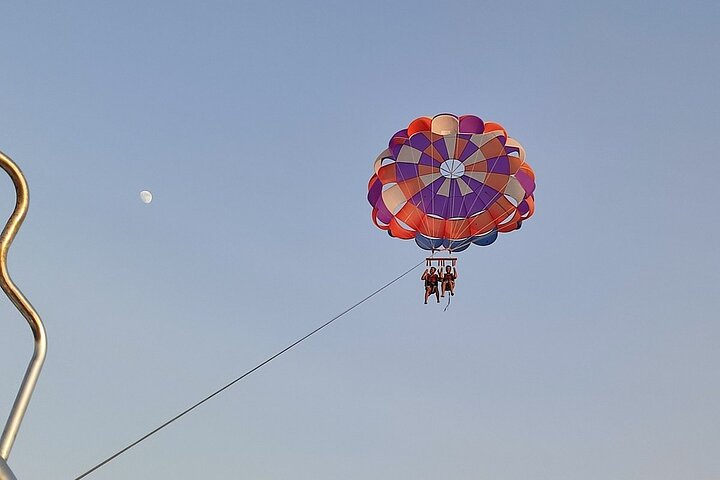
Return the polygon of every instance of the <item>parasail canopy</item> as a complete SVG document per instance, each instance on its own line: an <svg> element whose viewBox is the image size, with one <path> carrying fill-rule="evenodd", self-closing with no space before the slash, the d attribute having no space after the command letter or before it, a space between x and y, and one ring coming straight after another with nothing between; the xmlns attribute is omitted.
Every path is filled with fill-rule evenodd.
<svg viewBox="0 0 720 480"><path fill-rule="evenodd" d="M372 217L375 224L393 237L404 239L414 239L418 246L426 250L462 251L472 244L489 245L495 241L499 234L516 230L534 211L535 174L525 160L525 151L518 141L510 137L500 123L486 122L474 115L439 114L434 117L421 117L414 120L405 128L391 137L388 148L377 157L368 187L368 199L373 208Z"/></svg>

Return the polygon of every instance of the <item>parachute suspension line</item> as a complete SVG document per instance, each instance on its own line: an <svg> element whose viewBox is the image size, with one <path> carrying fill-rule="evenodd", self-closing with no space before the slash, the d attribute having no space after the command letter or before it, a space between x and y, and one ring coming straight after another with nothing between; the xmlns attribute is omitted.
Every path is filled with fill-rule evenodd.
<svg viewBox="0 0 720 480"><path fill-rule="evenodd" d="M428 267L432 266L432 263L435 255L435 251L434 247L431 251L431 256L426 258L426 267Z"/></svg>
<svg viewBox="0 0 720 480"><path fill-rule="evenodd" d="M289 345L225 385L146 434L93 467L74 479L75 480L80 480L105 465L119 456L190 412L235 384L278 357L290 350L329 325L376 295L401 279L422 265L425 261L422 261L366 296L309 333Z"/></svg>
<svg viewBox="0 0 720 480"><path fill-rule="evenodd" d="M443 311L446 312L450 305L451 301L451 297L453 296L448 293L448 298L447 303Z"/></svg>
<svg viewBox="0 0 720 480"><path fill-rule="evenodd" d="M409 179L406 179L404 174L402 170L396 169L396 174L399 174L400 178L400 180L404 183ZM415 179L419 187L421 184L420 176L416 176ZM412 197L411 197L404 203L411 203L411 201ZM402 204L399 208L403 208L406 204ZM422 197L420 197L420 202L422 206ZM422 189L419 189L418 192L420 193ZM397 161L394 163L397 164ZM419 158L418 156L418 160L419 162Z"/></svg>
<svg viewBox="0 0 720 480"><path fill-rule="evenodd" d="M419 204L418 206L423 212L427 211L426 207L425 202L422 195L423 190L428 189L432 193L432 186L435 180L434 174L435 173L431 172L431 180L430 184L423 187L422 174L417 176L418 186L422 186L422 188L418 191L419 197ZM431 231L429 220L427 215L424 215L422 221L421 225L425 225L426 231ZM419 167L421 158L423 153L418 150L418 169ZM430 209L432 212L432 201L433 197L431 193L430 198L430 203L431 201ZM417 231L416 233L416 240L417 238ZM409 141L409 135L408 137L408 143ZM432 142L432 136L431 139Z"/></svg>
<svg viewBox="0 0 720 480"><path fill-rule="evenodd" d="M452 178L452 174L451 177L447 181L451 184L449 185L448 194L450 198L450 207L449 211L446 215L447 219L445 223L452 225L450 221L453 217L455 202L454 187L458 187L457 183L460 181L456 178ZM455 235L455 228L451 226L450 231L450 244L452 244L452 239ZM459 124L458 129L454 134L455 138L453 146L454 150L457 143L457 137L459 133ZM454 159L455 159L455 151L451 152L448 152L448 157ZM443 232L443 237L447 237L447 234ZM451 249L448 249L449 253L452 254Z"/></svg>
<svg viewBox="0 0 720 480"><path fill-rule="evenodd" d="M481 186L478 192L478 194L473 201L468 212L468 213L472 211L479 198L482 193L484 188L485 188L486 184L485 182L481 182ZM503 188L503 192L500 193L505 196L504 192L508 185L509 185L511 176L509 174L508 177ZM523 160L521 165L527 163ZM487 158L482 161L488 162ZM495 227L496 228L500 225L496 224ZM506 136L506 142L508 137ZM493 158L498 158L496 157L490 157ZM507 156L507 152L505 155ZM506 218L502 219L505 220Z"/></svg>
<svg viewBox="0 0 720 480"><path fill-rule="evenodd" d="M435 198L437 195L437 191L433 192L435 182L440 178L440 171L439 166L436 159L434 142L436 141L436 136L432 129L432 118L430 124L430 131L431 151L433 170L432 181L430 187L430 195L431 207L430 209L433 215L435 215ZM437 172L434 171L435 167L437 167ZM436 235L433 231L433 236Z"/></svg>

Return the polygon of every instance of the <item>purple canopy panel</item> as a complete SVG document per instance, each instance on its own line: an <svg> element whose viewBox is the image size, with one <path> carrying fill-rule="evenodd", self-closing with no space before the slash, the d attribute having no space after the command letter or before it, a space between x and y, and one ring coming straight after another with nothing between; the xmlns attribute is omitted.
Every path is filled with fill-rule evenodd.
<svg viewBox="0 0 720 480"><path fill-rule="evenodd" d="M489 206L496 202L502 195L501 193L494 189L486 185L479 193L479 197L485 202L487 206Z"/></svg>
<svg viewBox="0 0 720 480"><path fill-rule="evenodd" d="M479 192L481 188L485 188L485 184L473 178L468 175L464 175L462 178L466 183L473 191L467 195L475 195Z"/></svg>
<svg viewBox="0 0 720 480"><path fill-rule="evenodd" d="M440 159L435 159L441 162L451 157L448 154L447 147L443 136L441 138L433 142L433 145L442 158Z"/></svg>
<svg viewBox="0 0 720 480"><path fill-rule="evenodd" d="M465 201L466 197L464 195L460 200L462 206L461 206L460 214L456 216L463 218L467 218L469 216L467 207Z"/></svg>
<svg viewBox="0 0 720 480"><path fill-rule="evenodd" d="M407 141L408 137L406 128L395 133L391 138L388 145L390 149L391 147L392 149L393 145L398 144L402 145L403 144Z"/></svg>
<svg viewBox="0 0 720 480"><path fill-rule="evenodd" d="M424 188L409 200L426 214L432 214L442 216L446 203L447 197L436 195L445 178L441 176L439 178Z"/></svg>
<svg viewBox="0 0 720 480"><path fill-rule="evenodd" d="M443 161L437 159L433 159L432 156L429 155L423 152L420 156L419 164L433 166L439 166L442 162Z"/></svg>
<svg viewBox="0 0 720 480"><path fill-rule="evenodd" d="M480 197L480 193L486 189L492 189L481 182L473 178L466 175L463 179L473 191L463 197L463 202L468 215L471 216L487 208L487 203L484 197Z"/></svg>
<svg viewBox="0 0 720 480"><path fill-rule="evenodd" d="M487 164L487 172L498 173L508 175L510 174L510 164L509 159L505 156L498 157L492 158L486 160Z"/></svg>
<svg viewBox="0 0 720 480"><path fill-rule="evenodd" d="M457 181L456 179L451 179L450 182L450 188L449 197L454 198L459 198L463 196Z"/></svg>
<svg viewBox="0 0 720 480"><path fill-rule="evenodd" d="M531 177L521 170L519 170L515 175L515 177L520 183L522 187L525 191L527 195L531 195L533 192L535 187L535 183Z"/></svg>
<svg viewBox="0 0 720 480"><path fill-rule="evenodd" d="M518 211L521 215L525 215L529 210L529 206L525 200L518 205Z"/></svg>
<svg viewBox="0 0 720 480"><path fill-rule="evenodd" d="M368 196L368 200L371 205L375 206L377 202L380 198L382 191L382 183L377 178L372 184L369 189Z"/></svg>
<svg viewBox="0 0 720 480"><path fill-rule="evenodd" d="M480 199L477 194L469 194L463 197L463 202L465 210L468 216L474 215L486 209L487 206L484 200Z"/></svg>
<svg viewBox="0 0 720 480"><path fill-rule="evenodd" d="M485 209L498 199L500 195L496 190L484 184L477 182L480 186L477 190L473 185L473 193L467 194L463 199L464 204L467 211L467 215L470 216L474 215Z"/></svg>
<svg viewBox="0 0 720 480"><path fill-rule="evenodd" d="M419 176L418 164L410 163L399 162L395 164L396 172L396 178L398 182L415 178Z"/></svg>
<svg viewBox="0 0 720 480"><path fill-rule="evenodd" d="M431 140L430 140L425 132L418 132L411 137L407 143L418 150L423 151L431 144Z"/></svg>
<svg viewBox="0 0 720 480"><path fill-rule="evenodd" d="M462 213L465 209L463 203L464 198L455 179L452 179L450 184L449 205L446 218L455 218L464 216Z"/></svg>
<svg viewBox="0 0 720 480"><path fill-rule="evenodd" d="M449 198L443 195L435 195L432 199L428 210L430 214L437 215L438 217L447 218L447 211L449 207L450 203Z"/></svg>
<svg viewBox="0 0 720 480"><path fill-rule="evenodd" d="M378 210L377 217L381 222L385 224L389 224L393 217L392 213L388 209L383 200L381 200L375 205Z"/></svg>
<svg viewBox="0 0 720 480"><path fill-rule="evenodd" d="M459 131L463 133L482 133L484 130L484 123L479 117L472 115L464 115L459 117Z"/></svg>
<svg viewBox="0 0 720 480"><path fill-rule="evenodd" d="M397 144L392 144L389 146L389 150L391 151L393 159L397 159L399 155L400 151L403 147L404 145L399 143Z"/></svg>
<svg viewBox="0 0 720 480"><path fill-rule="evenodd" d="M477 145L471 141L468 141L465 147L461 153L458 159L464 162L466 160L474 153L480 148Z"/></svg>

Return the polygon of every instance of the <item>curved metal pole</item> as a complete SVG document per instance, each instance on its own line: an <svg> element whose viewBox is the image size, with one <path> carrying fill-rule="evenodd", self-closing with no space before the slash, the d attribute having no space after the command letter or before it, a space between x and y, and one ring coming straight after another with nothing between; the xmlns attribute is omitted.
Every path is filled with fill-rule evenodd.
<svg viewBox="0 0 720 480"><path fill-rule="evenodd" d="M28 322L32 330L34 338L34 352L0 438L0 475L6 474L5 469L12 475L6 463L13 445L39 376L45 359L47 347L46 333L41 319L32 306L13 282L7 271L7 256L8 250L27 213L29 202L29 196L27 184L21 171L9 157L0 152L0 166L11 178L16 190L16 206L0 236L0 287Z"/></svg>

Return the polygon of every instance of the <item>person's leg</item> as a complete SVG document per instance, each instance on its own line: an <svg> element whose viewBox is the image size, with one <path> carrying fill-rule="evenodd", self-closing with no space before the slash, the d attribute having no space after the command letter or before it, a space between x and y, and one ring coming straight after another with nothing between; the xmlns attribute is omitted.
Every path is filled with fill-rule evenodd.
<svg viewBox="0 0 720 480"><path fill-rule="evenodd" d="M444 281L441 286L442 290L441 295L441 297L444 297L446 290L446 285Z"/></svg>
<svg viewBox="0 0 720 480"><path fill-rule="evenodd" d="M427 304L427 300L431 292L431 287L427 287L426 285L425 292L424 303Z"/></svg>
<svg viewBox="0 0 720 480"><path fill-rule="evenodd" d="M440 303L439 289L437 285L435 287L435 294L437 302L438 303Z"/></svg>

